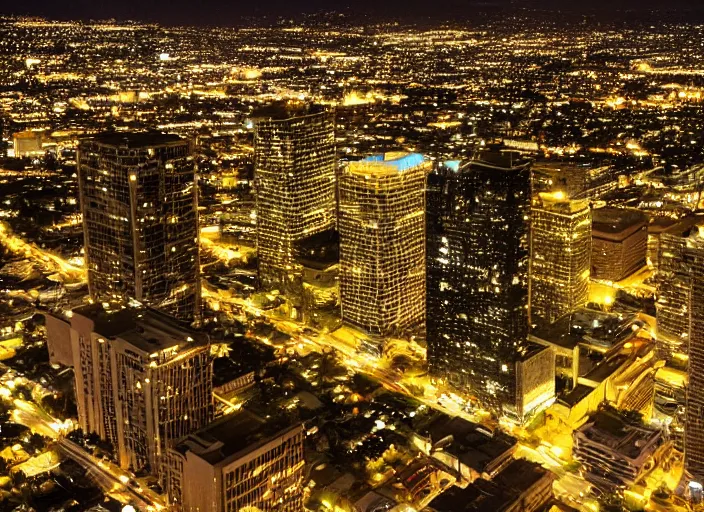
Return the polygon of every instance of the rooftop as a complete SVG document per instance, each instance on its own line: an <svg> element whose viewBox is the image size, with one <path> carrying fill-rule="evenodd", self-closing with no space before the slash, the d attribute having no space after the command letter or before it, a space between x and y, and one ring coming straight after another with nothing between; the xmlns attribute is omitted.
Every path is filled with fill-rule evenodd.
<svg viewBox="0 0 704 512"><path fill-rule="evenodd" d="M293 430L298 430L302 428L300 423L283 428L280 423L264 419L246 410L226 416L210 424L179 442L174 449L183 454L190 452L212 465L218 465L223 466L239 458L271 440Z"/></svg>
<svg viewBox="0 0 704 512"><path fill-rule="evenodd" d="M497 170L510 171L520 170L525 168L531 164L532 160L525 157L516 151L499 151L494 150L483 152L478 154L463 167L483 167Z"/></svg>
<svg viewBox="0 0 704 512"><path fill-rule="evenodd" d="M651 216L649 221L648 230L648 234L659 234L667 231L674 226L681 222L670 217L657 215L655 216Z"/></svg>
<svg viewBox="0 0 704 512"><path fill-rule="evenodd" d="M168 134L156 131L140 132L121 132L111 131L97 134L88 139L101 144L118 147L122 147L135 149L158 146L181 142L188 142L175 134Z"/></svg>
<svg viewBox="0 0 704 512"><path fill-rule="evenodd" d="M580 308L574 312L562 317L552 324L538 326L530 337L562 348L571 349L580 344L590 346L608 348L633 336L634 332L631 327L635 319L635 315L623 315L584 308Z"/></svg>
<svg viewBox="0 0 704 512"><path fill-rule="evenodd" d="M635 459L657 442L661 435L661 431L644 425L638 418L628 416L628 413L620 413L613 410L603 409L591 416L588 422L575 431L575 435L605 446L625 457Z"/></svg>
<svg viewBox="0 0 704 512"><path fill-rule="evenodd" d="M558 398L558 402L562 402L570 408L575 406L595 390L595 388L582 384L577 384L570 392L565 395Z"/></svg>
<svg viewBox="0 0 704 512"><path fill-rule="evenodd" d="M571 200L562 192L542 192L539 195L541 209L564 215L581 212L589 208L589 203L587 199Z"/></svg>
<svg viewBox="0 0 704 512"><path fill-rule="evenodd" d="M454 455L464 464L479 472L483 472L496 461L502 459L510 454L517 443L516 439L499 431L493 433L487 432L485 428L458 417L450 418L442 415L427 428L431 441L435 443L451 435L453 440L444 450Z"/></svg>
<svg viewBox="0 0 704 512"><path fill-rule="evenodd" d="M616 372L618 370L627 362L628 356L624 354L618 354L601 362L591 370L584 375L583 378L593 382L601 383Z"/></svg>
<svg viewBox="0 0 704 512"><path fill-rule="evenodd" d="M108 339L120 338L128 342L138 349L148 353L176 346L182 346L193 343L198 344L207 343L208 339L207 335L193 331L174 318L170 316L150 308L128 308L112 311L106 310L99 304L93 304L73 309L72 323L79 315L94 322L94 332Z"/></svg>
<svg viewBox="0 0 704 512"><path fill-rule="evenodd" d="M431 502L432 510L439 512L499 512L508 509L516 498L511 492L502 488L494 482L483 479L479 479L462 490L462 487L453 486Z"/></svg>
<svg viewBox="0 0 704 512"><path fill-rule="evenodd" d="M671 224L664 230L661 232L668 234L668 235L679 236L686 238L690 238L693 234L697 235L699 231L699 227L704 226L704 216L700 215L696 215L694 216L689 216L679 220L678 222Z"/></svg>
<svg viewBox="0 0 704 512"><path fill-rule="evenodd" d="M494 477L493 481L501 486L505 488L510 488L522 492L528 489L537 483L546 476L552 475L549 471L538 464L524 459L515 459L498 474Z"/></svg>
<svg viewBox="0 0 704 512"><path fill-rule="evenodd" d="M442 165L456 172L459 171L461 165L461 161L459 160L449 160L442 162Z"/></svg>
<svg viewBox="0 0 704 512"><path fill-rule="evenodd" d="M533 169L539 171L564 172L572 172L591 168L593 166L592 162L569 161L555 160L547 160L543 161L536 161L533 166Z"/></svg>
<svg viewBox="0 0 704 512"><path fill-rule="evenodd" d="M548 348L544 345L530 341L523 344L518 351L519 361L525 362L529 360L542 352Z"/></svg>
<svg viewBox="0 0 704 512"><path fill-rule="evenodd" d="M38 138L42 136L42 132L37 131L27 130L28 131L16 132L12 136L17 139L34 139Z"/></svg>
<svg viewBox="0 0 704 512"><path fill-rule="evenodd" d="M593 218L592 227L593 236L600 238L604 238L619 241L623 240L648 224L648 218L644 213L638 210L610 207L592 209L592 214Z"/></svg>
<svg viewBox="0 0 704 512"><path fill-rule="evenodd" d="M359 161L349 163L349 170L356 173L393 174L400 173L410 169L418 167L426 161L424 155L417 153L395 152L389 152L381 154L371 155Z"/></svg>
<svg viewBox="0 0 704 512"><path fill-rule="evenodd" d="M522 459L517 459L512 462L491 481L480 478L464 489L454 486L435 499L431 503L432 509L441 512L499 512L512 508L521 495L545 478L553 478L549 472L538 464Z"/></svg>
<svg viewBox="0 0 704 512"><path fill-rule="evenodd" d="M251 118L260 120L285 121L312 115L324 113L329 111L322 105L307 103L278 102L260 107L253 112Z"/></svg>

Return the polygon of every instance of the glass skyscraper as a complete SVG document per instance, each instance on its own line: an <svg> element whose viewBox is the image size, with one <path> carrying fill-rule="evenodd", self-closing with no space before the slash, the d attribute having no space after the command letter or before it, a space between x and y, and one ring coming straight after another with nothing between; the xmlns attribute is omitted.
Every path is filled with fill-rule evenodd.
<svg viewBox="0 0 704 512"><path fill-rule="evenodd" d="M488 152L456 169L442 165L428 177L426 229L427 285L427 339L430 374L468 390L494 409L516 403L516 364L522 357L528 329L528 284L531 190L530 162L514 153Z"/></svg>
<svg viewBox="0 0 704 512"><path fill-rule="evenodd" d="M424 208L424 182L432 164L419 154L410 153L387 153L369 157L361 161L350 163L342 172L340 179L340 207L339 220L340 242L340 286L343 321L378 335L398 334L422 325L425 305Z"/></svg>
<svg viewBox="0 0 704 512"><path fill-rule="evenodd" d="M590 264L592 233L590 208L587 200L570 200L561 192L541 193L535 198L531 216L532 228L531 295L530 299L532 324L542 320L550 323L584 305L588 302L589 292Z"/></svg>
<svg viewBox="0 0 704 512"><path fill-rule="evenodd" d="M684 263L689 279L688 308L690 321L688 342L689 346L688 383L686 387L685 456L685 469L700 483L704 482L704 226L692 230L685 242Z"/></svg>
<svg viewBox="0 0 704 512"><path fill-rule="evenodd" d="M81 208L83 217L86 262L90 295L95 301L103 303L125 303L132 299L167 312L182 320L192 322L200 317L200 298L197 193L196 173L191 143L175 135L148 132L132 133L107 132L81 142L78 153L78 172Z"/></svg>
<svg viewBox="0 0 704 512"><path fill-rule="evenodd" d="M264 288L287 288L296 284L301 279L302 269L296 262L297 244L315 234L334 228L336 205L335 191L336 159L334 130L335 122L334 112L315 105L298 108L287 106L275 106L259 113L255 129L255 183L257 195L257 246L259 262L259 278Z"/></svg>

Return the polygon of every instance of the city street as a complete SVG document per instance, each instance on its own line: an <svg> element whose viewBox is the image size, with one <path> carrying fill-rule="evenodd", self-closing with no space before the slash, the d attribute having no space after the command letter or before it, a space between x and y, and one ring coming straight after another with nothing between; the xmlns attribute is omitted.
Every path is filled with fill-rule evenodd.
<svg viewBox="0 0 704 512"><path fill-rule="evenodd" d="M498 428L498 423L485 411L468 410L468 403L448 388L427 378L404 377L402 373L390 368L388 359L360 351L348 339L307 327L307 334L303 334L304 324L278 317L275 313L254 306L251 301L234 296L230 292L212 288L204 280L202 288L203 297L221 311L228 312L242 321L247 321L246 314L264 318L275 328L291 337L291 347L295 349L302 343L309 351L323 352L333 350L343 364L376 380L389 391L405 395L427 406L450 416L458 416L475 423L481 423L490 428ZM138 484L132 476L109 463L97 459L73 443L60 437L65 427L60 421L48 415L33 403L16 400L13 415L16 421L47 437L58 439L63 452L90 470L104 489L125 503L140 504L148 510L158 510L163 507L163 498ZM547 443L535 449L521 442L515 456L539 463L557 475L554 488L557 497L584 512L594 512L598 508L595 500L586 499L591 486L577 475L565 471L561 460L553 455ZM52 254L9 234L4 226L0 224L0 242L16 251L22 252L51 271L61 272L69 279L85 278L83 271ZM205 242L210 249L218 248L214 254L226 261L240 256L229 249ZM422 396L414 395L405 384L404 379L425 390ZM412 360L415 354L411 351L396 347L396 352L401 351ZM652 330L652 316L644 320Z"/></svg>

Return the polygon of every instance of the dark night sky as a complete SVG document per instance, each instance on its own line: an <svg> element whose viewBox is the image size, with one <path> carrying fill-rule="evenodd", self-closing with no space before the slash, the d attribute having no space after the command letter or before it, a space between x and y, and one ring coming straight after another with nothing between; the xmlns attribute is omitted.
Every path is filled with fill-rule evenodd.
<svg viewBox="0 0 704 512"><path fill-rule="evenodd" d="M238 25L243 23L241 18L249 16L295 16L303 12L314 12L323 9L344 9L356 16L363 14L388 18L392 17L411 21L428 17L439 20L464 18L471 19L478 10L499 13L519 8L557 9L578 12L587 10L600 17L609 17L613 11L628 9L635 9L641 13L649 9L678 10L681 17L684 10L697 9L700 15L704 10L704 0L357 0L353 1L343 0L14 0L0 0L0 14L27 14L44 16L57 19L98 19L109 18L154 21L167 24L210 25Z"/></svg>

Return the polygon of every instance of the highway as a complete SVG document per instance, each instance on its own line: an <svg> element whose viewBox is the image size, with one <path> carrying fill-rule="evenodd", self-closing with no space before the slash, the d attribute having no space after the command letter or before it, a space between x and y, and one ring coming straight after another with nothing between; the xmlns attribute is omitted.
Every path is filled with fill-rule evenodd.
<svg viewBox="0 0 704 512"><path fill-rule="evenodd" d="M384 360L359 351L354 347L327 333L308 327L311 334L303 335L304 325L287 319L281 319L267 311L258 308L246 300L232 295L225 291L215 289L204 282L202 286L204 297L217 301L222 311L224 305L229 306L230 312L241 320L247 320L238 315L237 310L264 318L280 331L292 337L292 349L299 343L306 343L316 352L334 351L344 364L376 380L388 390L403 394L421 403L451 416L459 416L476 423L482 423L493 428L498 425L492 420L487 412L471 413L464 409L462 402L453 400L451 391L438 389L434 396L415 396L403 383L401 373L388 367Z"/></svg>
<svg viewBox="0 0 704 512"><path fill-rule="evenodd" d="M147 511L157 511L165 508L163 498L149 489L140 485L129 472L124 471L112 463L98 459L64 436L74 428L72 420L62 421L52 416L36 403L16 398L11 400L13 405L12 418L13 422L26 426L32 431L55 441L62 452L86 468L91 476L95 477L95 482L107 493L124 504L131 504L140 510ZM6 374L1 380L0 397L6 400L11 399L12 387ZM31 381L25 381L33 387L32 394L33 398L45 391L40 385ZM36 388L41 390L35 393Z"/></svg>

